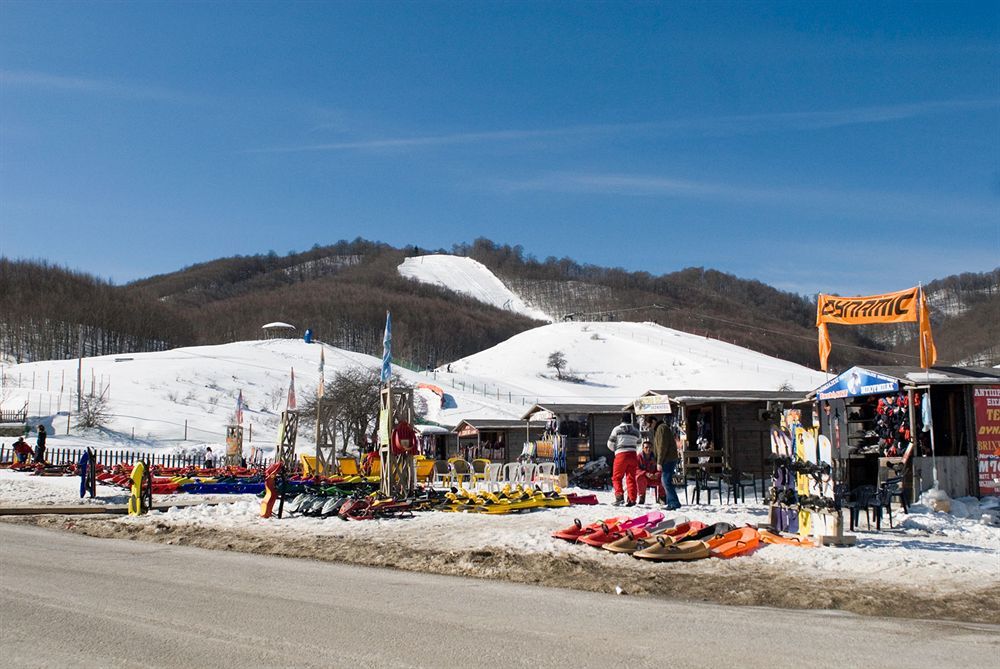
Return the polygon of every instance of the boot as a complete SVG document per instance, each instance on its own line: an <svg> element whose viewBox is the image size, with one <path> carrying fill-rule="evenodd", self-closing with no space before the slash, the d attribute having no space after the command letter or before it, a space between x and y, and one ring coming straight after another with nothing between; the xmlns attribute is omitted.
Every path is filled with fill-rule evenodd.
<svg viewBox="0 0 1000 669"><path fill-rule="evenodd" d="M622 506L624 503L624 497L622 496L616 496L613 506Z"/></svg>
<svg viewBox="0 0 1000 669"><path fill-rule="evenodd" d="M624 505L627 507L632 507L636 505L636 503L634 500L630 500Z"/></svg>
<svg viewBox="0 0 1000 669"><path fill-rule="evenodd" d="M646 503L645 498L645 494L639 496L638 504L641 505L645 505Z"/></svg>

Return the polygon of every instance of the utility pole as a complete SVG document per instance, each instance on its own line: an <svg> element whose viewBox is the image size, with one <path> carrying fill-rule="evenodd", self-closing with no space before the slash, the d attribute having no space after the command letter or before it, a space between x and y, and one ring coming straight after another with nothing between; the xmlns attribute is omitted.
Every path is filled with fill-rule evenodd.
<svg viewBox="0 0 1000 669"><path fill-rule="evenodd" d="M82 368L83 346L83 334L82 325L80 325L78 331L78 371L77 388L78 410L78 414L82 412Z"/></svg>

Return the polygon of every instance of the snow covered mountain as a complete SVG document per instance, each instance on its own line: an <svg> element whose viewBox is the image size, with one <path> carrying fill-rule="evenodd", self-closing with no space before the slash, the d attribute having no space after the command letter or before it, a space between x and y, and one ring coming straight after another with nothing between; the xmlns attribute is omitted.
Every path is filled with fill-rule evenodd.
<svg viewBox="0 0 1000 669"><path fill-rule="evenodd" d="M649 389L724 390L776 390L780 388L808 391L822 384L829 377L821 372L718 340L698 336L649 323L585 323L568 322L547 325L524 332L492 348L454 362L449 366L453 377L467 383L496 383L497 394L543 398L552 401L628 402ZM560 373L569 379L558 380L555 370L546 367L549 355L557 350L564 353L568 366Z"/></svg>
<svg viewBox="0 0 1000 669"><path fill-rule="evenodd" d="M479 301L501 309L515 312L536 320L551 322L553 318L540 310L530 306L512 291L483 264L471 258L448 255L425 255L405 259L398 269L400 275L420 282L443 287L456 292L470 296Z"/></svg>

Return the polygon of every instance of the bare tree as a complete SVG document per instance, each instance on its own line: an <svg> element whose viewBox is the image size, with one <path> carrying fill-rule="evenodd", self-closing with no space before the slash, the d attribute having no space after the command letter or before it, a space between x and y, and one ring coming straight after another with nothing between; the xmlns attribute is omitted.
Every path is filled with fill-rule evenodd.
<svg viewBox="0 0 1000 669"><path fill-rule="evenodd" d="M549 356L547 362L547 367L553 368L556 372L558 380L562 380L562 370L566 367L567 363L565 355L560 351L554 351Z"/></svg>
<svg viewBox="0 0 1000 669"><path fill-rule="evenodd" d="M103 427L111 417L108 398L103 393L99 395L90 395L86 396L81 399L81 410L79 418L79 425L86 428Z"/></svg>
<svg viewBox="0 0 1000 669"><path fill-rule="evenodd" d="M347 445L352 443L360 447L365 442L377 419L380 406L380 370L364 367L354 367L337 372L332 380L324 386L324 401L333 402L337 416L336 421L341 436L342 452L346 452ZM313 394L299 407L304 415L314 415L316 410L316 398ZM398 376L393 377L393 386L398 388L406 386Z"/></svg>

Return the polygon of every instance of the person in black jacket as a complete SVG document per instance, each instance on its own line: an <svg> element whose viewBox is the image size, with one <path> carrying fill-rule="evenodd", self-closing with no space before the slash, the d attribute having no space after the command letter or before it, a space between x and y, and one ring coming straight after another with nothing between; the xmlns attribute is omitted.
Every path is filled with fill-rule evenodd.
<svg viewBox="0 0 1000 669"><path fill-rule="evenodd" d="M45 455L47 434L44 425L38 425L37 430L37 434L36 447L33 460L36 463L45 463Z"/></svg>

